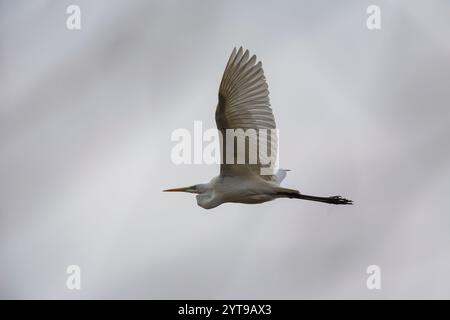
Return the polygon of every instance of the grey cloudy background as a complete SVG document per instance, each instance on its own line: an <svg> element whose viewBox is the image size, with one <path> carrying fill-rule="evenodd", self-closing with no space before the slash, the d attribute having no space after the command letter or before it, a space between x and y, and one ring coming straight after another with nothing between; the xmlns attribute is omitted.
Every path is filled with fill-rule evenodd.
<svg viewBox="0 0 450 320"><path fill-rule="evenodd" d="M326 298L450 298L450 147L450 88L450 1L437 1L109 1L4 1L0 3L0 298L215 298ZM292 169L283 184L309 194L328 195L340 194L356 201L354 207L339 207L284 199L260 205L226 204L209 211L199 208L191 194L162 194L161 189L205 182L219 172L216 165L174 165L170 160L172 130L179 128L193 129L194 120L203 120L204 127L213 127L218 84L232 48L241 44L263 60L274 112L280 131L280 166ZM382 290L372 292L366 288L366 267L374 263L382 267ZM72 3L82 7L82 31L66 30L66 7ZM82 271L82 290L72 292L65 287L67 265L78 264ZM366 7L372 3L381 6L382 30L370 32L366 27Z"/></svg>

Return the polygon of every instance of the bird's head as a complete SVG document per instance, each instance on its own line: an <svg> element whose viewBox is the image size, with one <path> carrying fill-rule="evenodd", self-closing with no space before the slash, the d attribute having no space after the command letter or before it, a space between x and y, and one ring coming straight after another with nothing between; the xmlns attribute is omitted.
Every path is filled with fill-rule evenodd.
<svg viewBox="0 0 450 320"><path fill-rule="evenodd" d="M203 208L208 209L213 208L217 206L221 203L220 199L215 199L213 190L209 184L199 184L191 186L164 190L162 191L166 192L185 192L197 194L196 199L199 206Z"/></svg>

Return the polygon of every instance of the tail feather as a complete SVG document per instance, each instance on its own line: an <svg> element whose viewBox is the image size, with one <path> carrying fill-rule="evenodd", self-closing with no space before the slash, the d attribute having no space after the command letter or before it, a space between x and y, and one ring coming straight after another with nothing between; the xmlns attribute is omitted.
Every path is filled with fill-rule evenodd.
<svg viewBox="0 0 450 320"><path fill-rule="evenodd" d="M286 176L288 171L291 171L288 169L279 169L276 174L275 174L273 178L274 178L275 182L279 185L280 185L282 181L283 181Z"/></svg>

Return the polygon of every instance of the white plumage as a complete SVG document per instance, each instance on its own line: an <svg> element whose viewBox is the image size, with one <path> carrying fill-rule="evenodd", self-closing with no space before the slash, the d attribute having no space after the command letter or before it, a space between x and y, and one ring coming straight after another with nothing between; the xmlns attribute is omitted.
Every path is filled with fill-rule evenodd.
<svg viewBox="0 0 450 320"><path fill-rule="evenodd" d="M352 204L352 201L339 196L327 197L318 197L305 195L296 190L279 187L286 174L286 170L279 170L271 174L261 174L268 163L273 163L278 150L278 137L270 134L270 130L276 130L275 120L270 104L268 87L261 62L257 62L256 55L250 56L249 51L240 47L239 50L233 49L225 69L219 89L218 100L215 116L217 128L221 131L223 139L221 144L222 162L220 169L220 175L212 179L209 183L193 185L189 187L170 189L164 191L177 191L195 193L198 205L206 209L214 208L223 203L227 202L246 203L250 204L266 202L278 198L295 198L335 204ZM237 148L226 148L226 129L241 129L246 130L253 129L257 132L268 130L267 140L259 135L250 135L245 146L245 164L239 164L238 159L240 155ZM266 143L268 153L258 153L257 146ZM249 163L249 156L253 153L259 154L256 163ZM227 159L233 159L229 165Z"/></svg>

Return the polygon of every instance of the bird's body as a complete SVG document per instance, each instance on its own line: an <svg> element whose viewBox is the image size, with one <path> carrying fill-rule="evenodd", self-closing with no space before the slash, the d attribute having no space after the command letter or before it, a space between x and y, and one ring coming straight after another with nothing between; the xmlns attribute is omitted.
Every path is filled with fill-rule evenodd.
<svg viewBox="0 0 450 320"><path fill-rule="evenodd" d="M277 153L278 141L276 136L249 136L242 155L235 147L227 148L228 137L226 131L231 129L264 132L276 129L275 121L269 101L269 93L261 62L256 63L256 56L250 57L248 50L244 52L242 47L238 50L234 49L226 66L219 89L219 99L215 115L217 127L222 134L221 150L223 159L233 159L232 163L221 163L220 175L212 179L209 183L193 185L189 187L170 189L163 191L177 191L195 193L198 205L206 209L210 209L227 202L253 204L261 203L273 200L277 198L295 198L335 204L352 204L352 201L338 196L328 197L319 197L305 195L296 190L280 187L281 181L285 178L287 170L282 169L267 173L265 169ZM257 153L259 157L256 162L249 161L251 152ZM261 149L264 144L268 152L262 154ZM238 161L239 156L243 156L246 161L242 163Z"/></svg>
<svg viewBox="0 0 450 320"><path fill-rule="evenodd" d="M196 196L198 205L206 209L213 208L223 203L228 202L254 204L266 202L275 199L274 189L276 191L277 186L262 179L249 179L245 177L237 176L217 176L205 185L206 192L200 193Z"/></svg>

